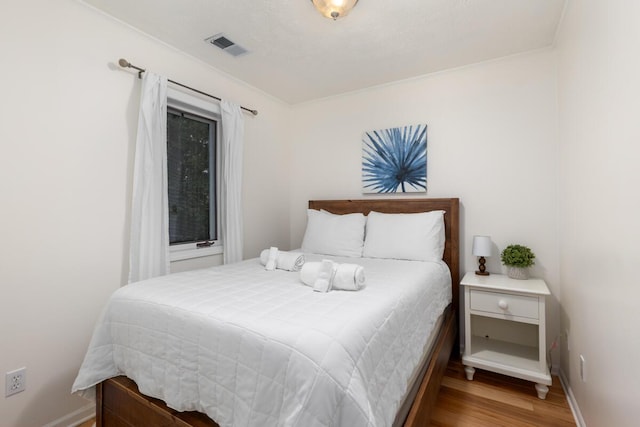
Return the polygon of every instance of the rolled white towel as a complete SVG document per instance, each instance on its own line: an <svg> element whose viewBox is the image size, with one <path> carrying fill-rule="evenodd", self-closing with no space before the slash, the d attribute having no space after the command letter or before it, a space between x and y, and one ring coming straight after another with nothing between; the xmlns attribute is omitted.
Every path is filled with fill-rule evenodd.
<svg viewBox="0 0 640 427"><path fill-rule="evenodd" d="M365 285L365 280L364 267L356 264L349 264L347 263L341 264L328 260L323 260L323 262L309 262L305 263L300 271L300 277L302 282L309 286L322 288L322 284L316 285L316 281L323 278L323 271L325 271L327 263L331 263L332 271L329 290L341 290L356 291L362 289Z"/></svg>
<svg viewBox="0 0 640 427"><path fill-rule="evenodd" d="M304 253L282 251L278 251L276 259L276 268L289 271L300 271L305 262ZM261 264L266 266L269 259L270 249L266 249L261 252L260 257Z"/></svg>

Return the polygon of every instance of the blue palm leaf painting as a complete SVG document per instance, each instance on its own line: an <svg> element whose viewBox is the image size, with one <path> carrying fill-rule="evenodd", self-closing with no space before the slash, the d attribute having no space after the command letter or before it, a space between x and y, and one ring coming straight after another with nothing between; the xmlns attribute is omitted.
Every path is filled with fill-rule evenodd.
<svg viewBox="0 0 640 427"><path fill-rule="evenodd" d="M400 127L367 132L363 135L363 147L362 170L363 192L367 193L426 192L427 162L427 124L420 125Z"/></svg>

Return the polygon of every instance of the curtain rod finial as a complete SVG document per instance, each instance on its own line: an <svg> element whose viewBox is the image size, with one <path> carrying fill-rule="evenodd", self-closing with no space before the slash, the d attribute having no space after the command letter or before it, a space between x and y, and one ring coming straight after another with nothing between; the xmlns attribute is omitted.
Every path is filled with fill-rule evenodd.
<svg viewBox="0 0 640 427"><path fill-rule="evenodd" d="M129 67L131 65L126 59L120 58L118 62L119 65L124 68Z"/></svg>

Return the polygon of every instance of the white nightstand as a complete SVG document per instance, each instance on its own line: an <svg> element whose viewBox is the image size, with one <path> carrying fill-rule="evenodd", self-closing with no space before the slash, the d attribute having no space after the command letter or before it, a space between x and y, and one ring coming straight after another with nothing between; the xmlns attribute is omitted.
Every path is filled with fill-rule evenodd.
<svg viewBox="0 0 640 427"><path fill-rule="evenodd" d="M488 276L477 275L473 272L467 272L461 282L464 287L465 347L462 360L468 380L472 380L476 368L487 370L535 382L539 399L545 399L552 381L546 361L545 312L545 297L551 293L542 279L515 280L499 274L492 274Z"/></svg>

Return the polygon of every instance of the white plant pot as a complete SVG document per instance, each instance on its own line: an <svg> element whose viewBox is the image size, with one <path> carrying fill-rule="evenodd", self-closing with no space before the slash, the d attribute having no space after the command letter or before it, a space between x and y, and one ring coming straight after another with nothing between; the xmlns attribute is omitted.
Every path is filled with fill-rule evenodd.
<svg viewBox="0 0 640 427"><path fill-rule="evenodd" d="M507 276L513 279L524 280L528 279L529 275L528 274L528 268L516 267L511 266L507 266Z"/></svg>

